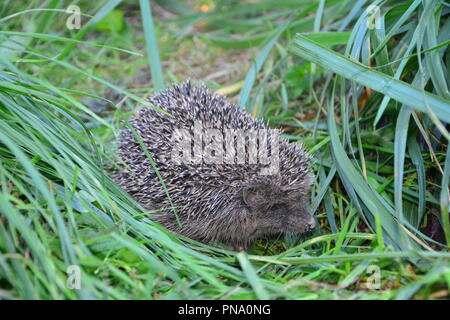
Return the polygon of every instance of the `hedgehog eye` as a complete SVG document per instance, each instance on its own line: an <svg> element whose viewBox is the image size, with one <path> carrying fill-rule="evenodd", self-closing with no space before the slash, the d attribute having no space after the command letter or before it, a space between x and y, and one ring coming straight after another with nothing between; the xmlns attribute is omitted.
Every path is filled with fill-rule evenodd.
<svg viewBox="0 0 450 320"><path fill-rule="evenodd" d="M279 203L277 203L273 204L270 208L272 210L277 210L281 209L283 205Z"/></svg>

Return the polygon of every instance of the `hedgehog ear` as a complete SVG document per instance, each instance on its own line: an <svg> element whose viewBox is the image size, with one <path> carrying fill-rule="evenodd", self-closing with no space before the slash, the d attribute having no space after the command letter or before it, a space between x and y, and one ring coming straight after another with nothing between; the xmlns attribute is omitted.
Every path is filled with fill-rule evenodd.
<svg viewBox="0 0 450 320"><path fill-rule="evenodd" d="M265 196L264 188L261 186L250 186L252 187L247 187L243 189L243 199L246 205L247 205L252 208L255 208L263 206L267 201L266 197Z"/></svg>

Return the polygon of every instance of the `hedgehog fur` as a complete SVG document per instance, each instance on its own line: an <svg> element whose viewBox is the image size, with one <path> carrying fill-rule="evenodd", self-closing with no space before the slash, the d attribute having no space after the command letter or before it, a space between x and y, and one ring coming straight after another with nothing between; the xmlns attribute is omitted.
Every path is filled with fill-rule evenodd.
<svg viewBox="0 0 450 320"><path fill-rule="evenodd" d="M202 242L219 241L237 250L246 250L255 239L265 236L284 233L297 234L309 231L314 227L315 221L308 211L309 203L309 191L313 178L309 165L310 159L299 144L290 144L281 136L279 130L269 128L267 124L242 111L223 97L213 93L204 86L195 86L189 80L148 98L151 104L169 114L147 107L140 109L130 122L135 132L126 127L120 131L118 142L118 154L123 162L118 161L119 170L112 176L117 183L147 210L156 212L149 213L150 218L160 223L172 231ZM209 154L216 157L221 145L225 154L231 147L225 141L211 135L200 141L201 149L189 148L190 161L174 161L174 149L180 142L175 132L181 129L195 137L196 124L204 132L208 129L215 129L219 133L232 130L238 134L249 132L241 141L234 135L230 140L236 156L244 151L244 161L235 160L223 161L202 161L209 142L216 142ZM270 148L270 155L278 154L276 171L263 174L263 169L268 167L267 163L251 161L248 153L254 140L250 140L258 132L266 133L256 140L256 147L262 147L276 140L277 148ZM140 144L144 144L156 166L156 171ZM195 142L189 142L184 146L194 146ZM136 139L135 133L139 135L142 141Z"/></svg>

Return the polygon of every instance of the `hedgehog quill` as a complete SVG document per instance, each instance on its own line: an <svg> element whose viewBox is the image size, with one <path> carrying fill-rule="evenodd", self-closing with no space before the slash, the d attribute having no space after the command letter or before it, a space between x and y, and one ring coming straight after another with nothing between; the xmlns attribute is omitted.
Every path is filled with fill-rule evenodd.
<svg viewBox="0 0 450 320"><path fill-rule="evenodd" d="M310 158L299 144L289 144L287 140L279 136L281 132L256 119L203 86L195 86L188 80L150 97L150 103L172 115L172 117L148 107L140 109L130 122L154 161L158 172L165 184L165 189L134 133L128 126L121 130L118 141L118 154L126 165L118 163L120 169L114 173L113 179L146 210L157 211L149 216L172 231L205 243L217 241L230 246L236 250L246 250L253 241L261 237L283 233L296 234L311 231L315 226L315 220L309 212L309 190L313 180L313 175L309 166Z"/></svg>

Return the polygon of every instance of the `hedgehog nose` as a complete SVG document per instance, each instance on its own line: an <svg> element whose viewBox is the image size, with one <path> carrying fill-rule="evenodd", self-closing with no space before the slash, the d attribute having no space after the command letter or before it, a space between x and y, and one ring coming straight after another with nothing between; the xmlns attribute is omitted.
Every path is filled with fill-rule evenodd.
<svg viewBox="0 0 450 320"><path fill-rule="evenodd" d="M311 216L307 222L307 226L308 230L311 230L309 231L313 230L316 225L315 219L312 217Z"/></svg>

